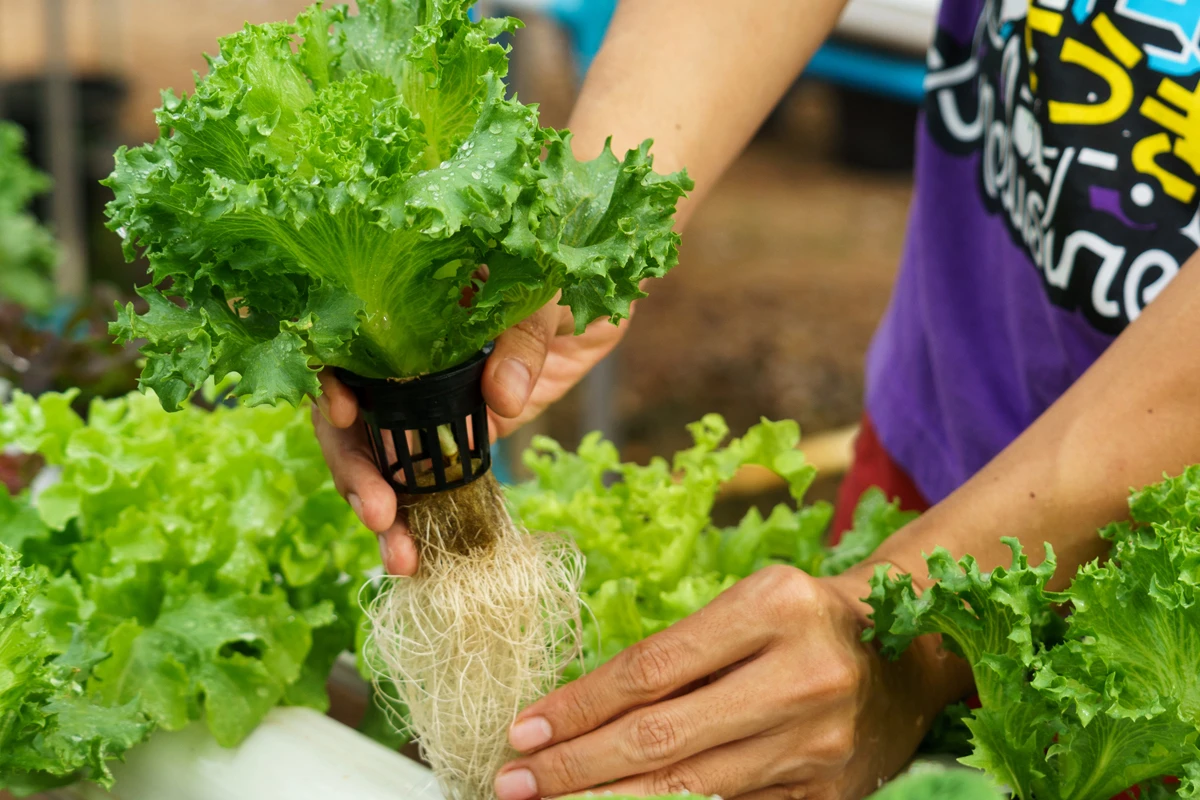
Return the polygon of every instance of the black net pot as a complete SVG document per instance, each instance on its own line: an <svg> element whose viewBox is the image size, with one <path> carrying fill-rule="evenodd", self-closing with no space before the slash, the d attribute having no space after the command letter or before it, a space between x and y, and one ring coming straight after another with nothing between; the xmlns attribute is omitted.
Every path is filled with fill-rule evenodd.
<svg viewBox="0 0 1200 800"><path fill-rule="evenodd" d="M337 377L356 395L374 456L382 474L398 495L430 494L467 485L485 475L492 466L486 406L482 392L482 375L492 348L490 344L466 362L446 370L411 379L384 379L366 378L341 369L336 370ZM448 435L439 436L439 428L448 428Z"/></svg>

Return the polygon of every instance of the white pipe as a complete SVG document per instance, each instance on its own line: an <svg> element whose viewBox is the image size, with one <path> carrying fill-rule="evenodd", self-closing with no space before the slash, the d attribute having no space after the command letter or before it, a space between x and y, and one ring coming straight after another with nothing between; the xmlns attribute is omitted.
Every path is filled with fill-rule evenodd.
<svg viewBox="0 0 1200 800"><path fill-rule="evenodd" d="M300 800L444 800L430 770L309 708L276 708L242 745L234 749L220 748L202 725L196 724L180 732L158 733L130 752L126 763L113 765L116 784L112 792L106 792L93 785L79 785L50 795L55 800Z"/></svg>
<svg viewBox="0 0 1200 800"><path fill-rule="evenodd" d="M867 41L896 50L916 55L923 55L932 43L935 30L939 4L939 0L851 0L842 13L835 33L848 38Z"/></svg>

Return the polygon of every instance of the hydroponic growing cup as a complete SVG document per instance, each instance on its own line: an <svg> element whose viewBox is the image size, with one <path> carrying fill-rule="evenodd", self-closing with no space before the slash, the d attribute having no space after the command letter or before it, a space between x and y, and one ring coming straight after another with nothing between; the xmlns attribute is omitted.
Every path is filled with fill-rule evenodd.
<svg viewBox="0 0 1200 800"><path fill-rule="evenodd" d="M384 477L399 495L430 494L464 486L482 477L491 467L491 457L486 408L482 391L482 373L493 348L491 343L469 360L450 369L411 379L369 379L338 368L337 375L356 395L376 463Z"/></svg>

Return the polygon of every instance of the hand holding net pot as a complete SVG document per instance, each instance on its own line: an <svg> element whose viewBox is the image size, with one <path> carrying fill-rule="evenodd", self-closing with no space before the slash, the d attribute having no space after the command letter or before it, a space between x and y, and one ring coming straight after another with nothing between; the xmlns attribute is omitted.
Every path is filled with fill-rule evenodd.
<svg viewBox="0 0 1200 800"><path fill-rule="evenodd" d="M598 321L579 334L575 334L570 308L551 303L497 338L492 352L484 364L481 390L487 409L489 438L493 443L530 421L559 399L609 353L621 339L627 326ZM316 398L320 413L313 413L316 432L340 492L350 501L365 524L379 535L383 560L391 575L412 575L418 567L418 553L409 534L406 513L392 485L384 478L374 456L368 430L360 416L357 395L328 368L321 375L322 394Z"/></svg>
<svg viewBox="0 0 1200 800"><path fill-rule="evenodd" d="M487 413L482 387L483 371L494 346L490 344L459 366L436 373L411 379L370 379L339 368L334 374L356 395L364 428L375 462L384 478L399 496L431 494L465 486L483 476L490 470L491 460Z"/></svg>

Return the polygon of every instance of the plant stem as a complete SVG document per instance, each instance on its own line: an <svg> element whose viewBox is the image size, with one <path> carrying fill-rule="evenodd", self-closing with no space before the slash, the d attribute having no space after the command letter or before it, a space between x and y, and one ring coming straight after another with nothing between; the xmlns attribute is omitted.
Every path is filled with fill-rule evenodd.
<svg viewBox="0 0 1200 800"><path fill-rule="evenodd" d="M451 464L459 455L459 449L453 433L449 425L442 425L438 427L437 432L443 454Z"/></svg>

